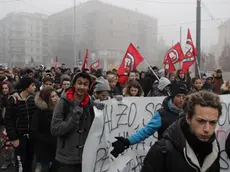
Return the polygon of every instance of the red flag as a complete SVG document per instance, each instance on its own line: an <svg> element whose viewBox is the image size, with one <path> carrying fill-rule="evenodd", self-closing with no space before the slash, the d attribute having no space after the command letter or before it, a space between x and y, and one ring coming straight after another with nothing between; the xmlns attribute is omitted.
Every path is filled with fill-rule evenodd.
<svg viewBox="0 0 230 172"><path fill-rule="evenodd" d="M88 49L86 49L86 53L82 66L81 70L84 70L85 69L88 62L87 63L88 57Z"/></svg>
<svg viewBox="0 0 230 172"><path fill-rule="evenodd" d="M172 64L175 64L184 60L184 55L183 51L179 42L178 43L174 45L171 49L169 49L164 58L164 62L162 63L166 64L170 63L168 61L168 56L171 60Z"/></svg>
<svg viewBox="0 0 230 172"><path fill-rule="evenodd" d="M170 57L169 56L167 61L169 62L166 64L165 65L165 69L167 69L167 72L170 73L174 73L172 72L176 71L174 64L172 62Z"/></svg>
<svg viewBox="0 0 230 172"><path fill-rule="evenodd" d="M55 62L53 64L54 67L57 68L61 66L59 61L58 60L58 56L56 56Z"/></svg>
<svg viewBox="0 0 230 172"><path fill-rule="evenodd" d="M90 65L90 69L92 69L90 70L100 68L100 59L98 59L98 60L94 62L94 63Z"/></svg>
<svg viewBox="0 0 230 172"><path fill-rule="evenodd" d="M128 77L127 76L128 72L136 70L137 67L144 59L140 53L138 51L133 45L131 42L127 50L120 67L119 68L117 72L118 74L118 75L127 77L126 78L125 80L124 77L120 77L124 79L118 81L122 84L123 84L127 81Z"/></svg>
<svg viewBox="0 0 230 172"><path fill-rule="evenodd" d="M197 54L198 54L196 49L193 43L191 35L189 28L188 31L186 45L186 50L185 59L183 61L182 68L182 72L187 72L189 70L190 66L191 66L195 63Z"/></svg>

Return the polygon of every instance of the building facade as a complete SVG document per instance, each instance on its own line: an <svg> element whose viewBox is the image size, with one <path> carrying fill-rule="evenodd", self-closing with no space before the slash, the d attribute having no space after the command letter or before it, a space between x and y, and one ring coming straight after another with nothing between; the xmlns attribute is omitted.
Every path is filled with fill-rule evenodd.
<svg viewBox="0 0 230 172"><path fill-rule="evenodd" d="M89 57L100 58L105 68L110 64L116 64L119 66L128 46L131 42L136 46L138 46L141 53L151 65L157 61L156 53L157 39L157 19L137 12L125 9L101 2L97 0L93 0L76 6L76 22L75 26L76 31L74 31L74 8L71 8L56 14L49 16L49 42L50 50L49 55L52 57L59 56L60 62L63 62L69 65L77 64L83 60L87 48L89 51Z"/></svg>
<svg viewBox="0 0 230 172"><path fill-rule="evenodd" d="M227 22L222 23L219 27L219 42L218 44L221 51L223 50L226 44L230 44L230 20L225 21Z"/></svg>
<svg viewBox="0 0 230 172"><path fill-rule="evenodd" d="M46 15L34 13L35 14L25 13L9 13L6 17L2 19L0 23L2 31L1 30L2 36L1 35L2 46L1 44L4 54L4 59L0 59L8 63L8 66L18 66L22 67L27 66L31 66L34 64L40 64L47 61L48 57L48 18Z"/></svg>

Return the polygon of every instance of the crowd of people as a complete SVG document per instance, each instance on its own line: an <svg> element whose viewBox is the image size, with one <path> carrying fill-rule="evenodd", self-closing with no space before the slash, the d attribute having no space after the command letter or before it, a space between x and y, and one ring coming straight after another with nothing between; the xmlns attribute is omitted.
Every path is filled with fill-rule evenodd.
<svg viewBox="0 0 230 172"><path fill-rule="evenodd" d="M109 71L103 71L102 69L94 70L85 69L81 70L77 68L72 69L68 68L67 69L64 64L60 67L49 69L42 65L32 68L21 69L17 68L10 69L0 68L0 77L1 95L0 99L2 135L2 153L4 158L4 162L1 167L2 170L6 169L13 165L17 172L32 172L34 163L36 172L82 172L82 157L84 145L94 118L93 106L101 110L105 107L102 101L115 98L118 101L122 101L123 97L153 97L164 96L166 97L162 103L162 108L157 111L147 125L132 135L127 138L119 137L112 145L114 148L111 153L114 157L117 157L132 145L139 143L152 135L157 131L159 140L150 150L145 159L142 172L159 171L218 171L219 167L218 154L218 148L214 150L218 146L214 132L218 119L221 114L221 107L219 97L220 94L230 94L230 81L224 82L221 69L216 69L212 75L202 73L200 78L195 77L191 79L190 72L184 73L180 70L175 73L166 74L165 70L159 69L155 66L145 71L129 71L126 83L120 83L116 68ZM163 152L170 152L165 159ZM183 153L185 147L187 152ZM179 167L177 164L183 164Z"/></svg>

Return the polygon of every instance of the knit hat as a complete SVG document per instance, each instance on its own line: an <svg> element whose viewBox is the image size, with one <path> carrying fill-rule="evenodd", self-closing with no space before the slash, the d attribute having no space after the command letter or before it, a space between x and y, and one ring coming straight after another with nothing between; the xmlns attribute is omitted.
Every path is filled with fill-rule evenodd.
<svg viewBox="0 0 230 172"><path fill-rule="evenodd" d="M96 83L97 83L94 90L95 92L104 91L110 91L110 87L108 81L102 77L98 77L100 78L97 78Z"/></svg>
<svg viewBox="0 0 230 172"><path fill-rule="evenodd" d="M215 72L218 73L222 73L222 70L219 68L217 68Z"/></svg>
<svg viewBox="0 0 230 172"><path fill-rule="evenodd" d="M91 81L91 76L86 72L79 72L73 77L72 84L70 85L74 86L76 82L77 79L81 77L84 78L88 79L90 83Z"/></svg>
<svg viewBox="0 0 230 172"><path fill-rule="evenodd" d="M25 76L26 77L22 77L19 82L18 88L22 90L23 91L27 89L28 87L29 89L29 86L33 83L35 83L35 80L33 78Z"/></svg>
<svg viewBox="0 0 230 172"><path fill-rule="evenodd" d="M187 89L185 85L183 84L177 83L175 83L171 85L170 89L171 97L174 97L179 94L185 94L186 96L187 92Z"/></svg>
<svg viewBox="0 0 230 172"><path fill-rule="evenodd" d="M171 84L171 83L167 78L163 77L162 76L159 80L159 82L157 88L162 91L165 87Z"/></svg>

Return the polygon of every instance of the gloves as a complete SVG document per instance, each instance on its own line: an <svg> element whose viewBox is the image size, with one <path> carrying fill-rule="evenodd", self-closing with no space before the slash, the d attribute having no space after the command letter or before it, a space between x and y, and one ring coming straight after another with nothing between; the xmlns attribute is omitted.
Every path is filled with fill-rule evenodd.
<svg viewBox="0 0 230 172"><path fill-rule="evenodd" d="M104 103L101 103L95 100L93 103L94 106L99 110L103 110L105 106Z"/></svg>
<svg viewBox="0 0 230 172"><path fill-rule="evenodd" d="M79 105L78 105L75 103L74 102L73 115L72 116L73 120L78 121L80 120L83 114L83 108L79 107Z"/></svg>
<svg viewBox="0 0 230 172"><path fill-rule="evenodd" d="M122 101L123 100L123 96L122 95L118 95L113 97L118 101Z"/></svg>
<svg viewBox="0 0 230 172"><path fill-rule="evenodd" d="M123 137L114 137L118 140L114 142L113 141L112 146L115 148L110 152L115 158L119 156L118 155L124 152L124 149L125 151L128 147L129 149L130 144L129 140Z"/></svg>

